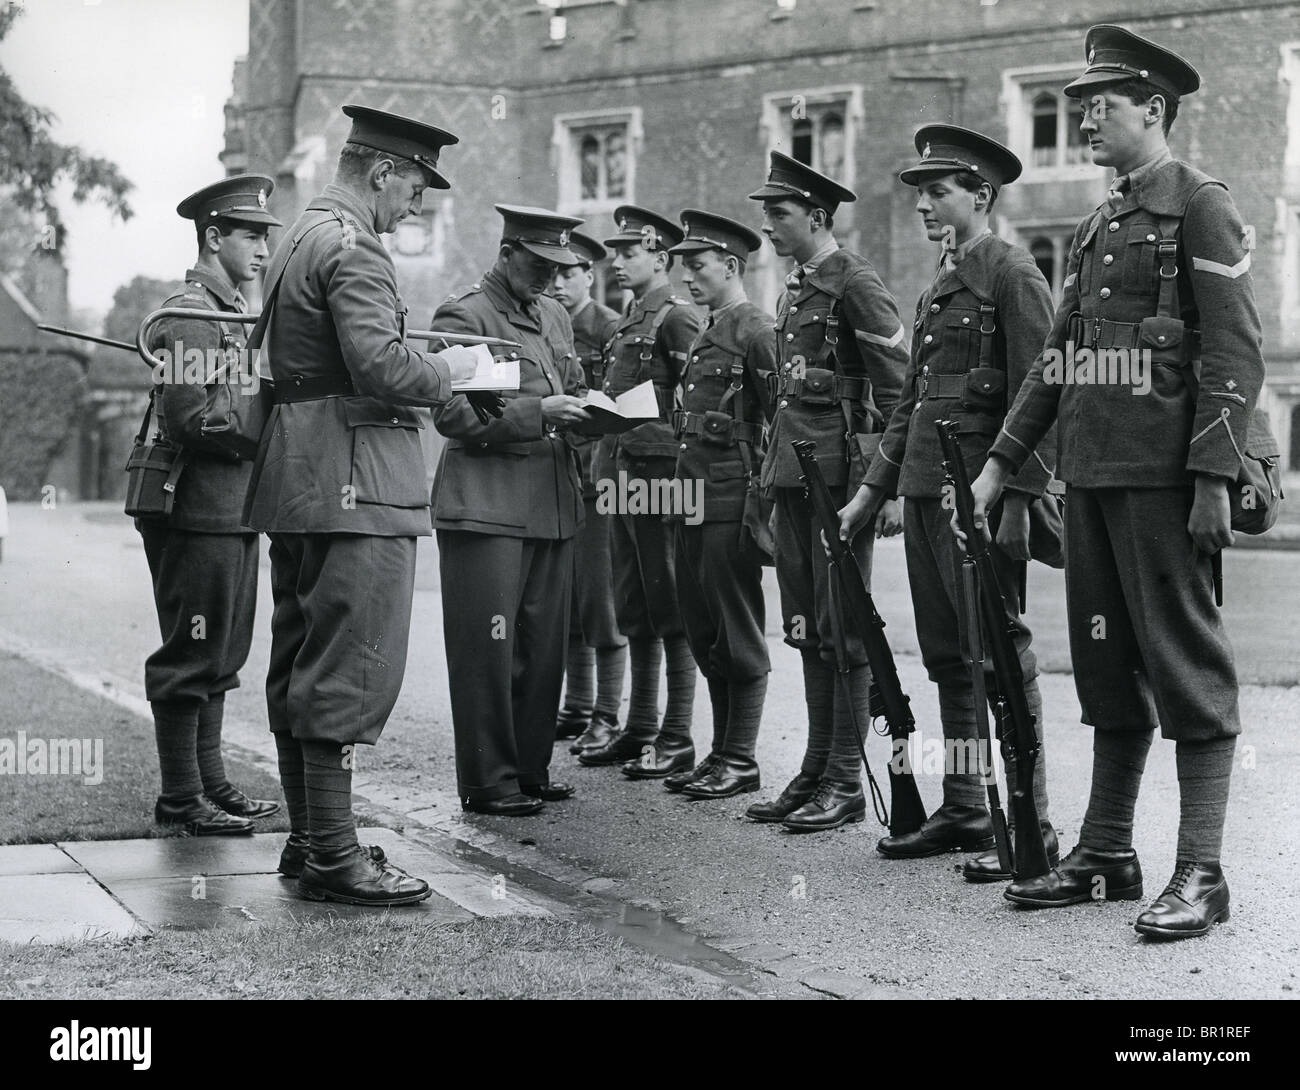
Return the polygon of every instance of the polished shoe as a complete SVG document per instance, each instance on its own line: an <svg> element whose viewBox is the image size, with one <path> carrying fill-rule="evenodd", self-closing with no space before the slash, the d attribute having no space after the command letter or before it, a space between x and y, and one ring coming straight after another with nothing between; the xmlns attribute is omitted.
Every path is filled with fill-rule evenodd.
<svg viewBox="0 0 1300 1090"><path fill-rule="evenodd" d="M662 779L673 773L693 768L695 761L695 750L690 737L681 738L660 736L654 743L650 752L643 748L638 756L622 764L621 771L627 777L637 779Z"/></svg>
<svg viewBox="0 0 1300 1090"><path fill-rule="evenodd" d="M968 857L963 863L963 876L968 882L980 883L1010 881L1013 876L1002 869L997 851L993 850L979 855ZM1056 832L1049 825L1043 828L1043 839L1049 862L1053 868L1059 864L1059 844ZM1014 848L1015 838L1014 829L1008 829L1009 838Z"/></svg>
<svg viewBox="0 0 1300 1090"><path fill-rule="evenodd" d="M792 832L813 832L834 829L844 825L863 821L866 813L866 802L860 783L842 783L823 779L814 790L809 800L782 820L783 826Z"/></svg>
<svg viewBox="0 0 1300 1090"><path fill-rule="evenodd" d="M562 708L556 718L555 736L556 740L564 740L576 738L582 735L590 726L590 715L567 708Z"/></svg>
<svg viewBox="0 0 1300 1090"><path fill-rule="evenodd" d="M692 799L701 800L725 799L740 794L758 790L761 785L759 768L755 760L727 755L722 755L713 769L704 776L688 783L682 789L682 794Z"/></svg>
<svg viewBox="0 0 1300 1090"><path fill-rule="evenodd" d="M955 851L983 851L994 846L991 819L987 811L981 806L942 806L917 831L897 836L886 836L877 843L877 852L889 858L923 858Z"/></svg>
<svg viewBox="0 0 1300 1090"><path fill-rule="evenodd" d="M520 793L490 799L461 798L462 810L473 813L501 816L526 816L535 814L544 808L544 800L540 797L533 797Z"/></svg>
<svg viewBox="0 0 1300 1090"><path fill-rule="evenodd" d="M367 906L391 906L411 904L427 899L433 893L428 883L386 863L378 862L359 845L353 845L341 852L324 855L311 853L304 864L296 886L299 896L312 901L330 901Z"/></svg>
<svg viewBox="0 0 1300 1090"><path fill-rule="evenodd" d="M751 820L762 823L773 823L780 822L807 802L820 782L820 777L805 773L801 771L789 782L776 799L769 802L754 804L747 809L746 814Z"/></svg>
<svg viewBox="0 0 1300 1090"><path fill-rule="evenodd" d="M674 793L679 792L689 783L707 776L714 768L720 759L719 755L710 752L697 766L674 773L665 777L663 782L666 790Z"/></svg>
<svg viewBox="0 0 1300 1090"><path fill-rule="evenodd" d="M616 716L610 716L600 712L594 712L588 727L574 741L569 748L570 753L578 754L591 749L598 749L606 745L621 733Z"/></svg>
<svg viewBox="0 0 1300 1090"><path fill-rule="evenodd" d="M206 797L218 807L227 813L238 817L255 820L272 816L280 811L279 803L273 801L251 799L232 785L228 784L217 791L205 791Z"/></svg>
<svg viewBox="0 0 1300 1090"><path fill-rule="evenodd" d="M1216 924L1230 920L1229 889L1219 863L1200 863L1189 861L1178 861L1173 876L1160 897L1138 917L1134 925L1139 933L1155 939L1175 939L1205 935Z"/></svg>
<svg viewBox="0 0 1300 1090"><path fill-rule="evenodd" d="M1014 903L1030 907L1056 907L1081 903L1092 900L1136 900L1141 898L1143 890L1141 869L1135 850L1103 851L1076 846L1059 864L1045 875L1012 882L1004 892L1004 897Z"/></svg>
<svg viewBox="0 0 1300 1090"><path fill-rule="evenodd" d="M621 764L633 758L639 758L644 748L653 745L653 739L631 737L623 730L614 735L603 745L582 750L578 755L579 763L585 766L594 767Z"/></svg>
<svg viewBox="0 0 1300 1090"><path fill-rule="evenodd" d="M251 835L255 828L250 820L230 814L214 805L206 796L200 794L177 799L160 797L155 804L154 818L159 825L187 836L236 835Z"/></svg>
<svg viewBox="0 0 1300 1090"><path fill-rule="evenodd" d="M520 785L520 791L524 796L549 802L566 800L576 795L576 787L567 783L555 781L544 784L530 785Z"/></svg>
<svg viewBox="0 0 1300 1090"><path fill-rule="evenodd" d="M309 853L309 839L307 834L291 832L281 854L278 870L282 875L291 878L299 878ZM386 856L382 848L377 845L362 845L360 849L376 863L383 864L387 862Z"/></svg>

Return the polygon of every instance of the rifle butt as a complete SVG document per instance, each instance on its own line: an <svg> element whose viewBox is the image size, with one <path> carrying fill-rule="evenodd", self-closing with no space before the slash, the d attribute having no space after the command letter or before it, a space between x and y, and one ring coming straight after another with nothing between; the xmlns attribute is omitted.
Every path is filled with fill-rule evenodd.
<svg viewBox="0 0 1300 1090"><path fill-rule="evenodd" d="M1015 819L1015 840L1014 857L1016 866L1013 872L1017 881L1046 875L1051 868L1043 838L1040 820L1031 787L1028 791L1018 786L1013 795L1013 811Z"/></svg>

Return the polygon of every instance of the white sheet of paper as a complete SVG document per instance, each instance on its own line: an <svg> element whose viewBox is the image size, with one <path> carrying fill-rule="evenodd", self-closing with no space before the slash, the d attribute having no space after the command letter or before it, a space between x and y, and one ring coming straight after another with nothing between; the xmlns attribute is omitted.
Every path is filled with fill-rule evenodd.
<svg viewBox="0 0 1300 1090"><path fill-rule="evenodd" d="M495 359L487 346L483 345L466 346L476 355L477 370L471 378L452 383L452 389L456 392L517 390L520 388L520 372L518 360L504 359Z"/></svg>
<svg viewBox="0 0 1300 1090"><path fill-rule="evenodd" d="M652 381L647 380L615 398L618 410L625 418L658 418L659 412L657 399Z"/></svg>

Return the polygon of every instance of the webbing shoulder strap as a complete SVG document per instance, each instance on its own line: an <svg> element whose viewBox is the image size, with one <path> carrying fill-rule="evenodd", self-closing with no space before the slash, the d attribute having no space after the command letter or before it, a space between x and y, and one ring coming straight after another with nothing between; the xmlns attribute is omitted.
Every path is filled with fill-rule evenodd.
<svg viewBox="0 0 1300 1090"><path fill-rule="evenodd" d="M254 325L246 343L246 349L251 352L260 346L265 335L283 277L298 247L307 234L332 220L337 222L342 226L345 222L342 214L338 209L322 210L322 218L306 226L293 238L290 252L280 269L265 296L262 312Z"/></svg>
<svg viewBox="0 0 1300 1090"><path fill-rule="evenodd" d="M1159 291L1157 305L1157 316L1178 319L1181 314L1178 285L1177 251L1182 217L1161 217L1157 220L1159 232L1157 248L1159 260Z"/></svg>

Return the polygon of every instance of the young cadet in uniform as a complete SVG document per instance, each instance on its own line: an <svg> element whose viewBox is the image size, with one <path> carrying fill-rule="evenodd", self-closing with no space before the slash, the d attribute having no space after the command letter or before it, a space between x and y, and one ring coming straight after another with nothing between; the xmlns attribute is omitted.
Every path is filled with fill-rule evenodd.
<svg viewBox="0 0 1300 1090"><path fill-rule="evenodd" d="M625 775L635 778L659 778L694 767L694 749L690 732L696 672L680 614L673 563L673 532L665 513L618 513L611 528L617 622L629 641L631 690L626 728L604 745L579 752L579 761L586 765L621 764ZM603 392L614 398L646 380L653 381L661 418L599 441L592 471L596 481L643 481L653 495L674 476L677 450L671 423L678 401L689 348L699 328L699 318L686 301L673 294L668 274L673 260L668 249L682 240L678 226L643 208L623 205L614 211L618 234L604 241L615 253L612 266L619 284L635 296L610 342ZM659 670L666 659L667 706L661 727L658 721Z"/></svg>
<svg viewBox="0 0 1300 1090"><path fill-rule="evenodd" d="M429 885L387 865L377 848L363 852L357 843L350 796L354 746L375 744L398 697L405 666L418 537L431 534L418 410L414 406L438 405L451 398L451 381L474 374L474 354L458 346L438 354L420 352L403 342L405 309L398 295L395 268L380 238L420 208L423 189L450 187L435 169L440 148L458 139L441 129L365 107L344 106L353 123L332 182L314 199L282 240L269 267L265 307L273 309L267 339L277 402L263 434L245 509L246 525L270 534L274 611L266 698L292 830L280 862L281 873L299 874L298 892L308 898L369 905L407 904L428 897Z"/></svg>
<svg viewBox="0 0 1300 1090"><path fill-rule="evenodd" d="M483 422L465 397L456 397L433 412L437 429L450 440L440 458L433 494L433 519L438 538L446 651L455 738L458 790L464 810L514 816L537 813L545 802L572 797L575 788L548 780L563 676L573 572L573 540L583 519L582 489L575 456L561 430L588 418L580 399L586 389L565 307L544 293L555 282L557 267L579 263L568 247L570 230L582 221L537 208L496 205L505 225L496 263L478 285L442 304L433 318L433 328L516 340L524 347L505 353L520 364L520 388L507 394L502 416Z"/></svg>
<svg viewBox="0 0 1300 1090"><path fill-rule="evenodd" d="M616 731L626 669L627 639L618 629L615 611L610 543L611 517L597 513L595 485L591 473L595 439L570 430L564 436L579 456L586 520L576 536L574 550L574 587L565 675L565 700L557 720L556 739L577 738L570 748L574 753L606 744ZM593 266L607 256L604 247L597 241L577 231L570 232L569 249L579 260L579 264L559 267L550 293L569 313L576 355L583 368L585 385L600 390L604 379L604 353L620 315L592 298Z"/></svg>
<svg viewBox="0 0 1300 1090"><path fill-rule="evenodd" d="M912 858L992 846L992 832L979 768L950 765L970 754L969 743L977 738L974 689L962 649L961 553L949 525L951 511L942 505L943 459L934 425L939 419L957 420L970 478L981 469L1007 410L1046 339L1051 320L1050 288L1029 253L991 234L989 216L1002 186L1018 178L1022 164L1008 149L981 134L951 125L928 125L916 132L915 143L922 160L899 174L902 181L917 188L916 206L930 241L947 243L936 279L918 301L910 363L900 399L864 483L842 514L841 537L847 540L872 518L884 496L904 495L904 533L910 587L923 661L939 692L940 715L949 764L943 774L943 806L916 832L882 838L877 849L890 858ZM1020 617L1018 565L1029 560L1029 504L1045 490L1055 454L1049 439L1012 480L1002 506L993 556L1026 683L1026 697L1042 731L1042 711L1030 631ZM1045 760L1040 757L1035 770L1035 793L1050 857L1057 858L1056 836L1047 819ZM995 851L967 861L964 874L972 881L1006 880ZM1009 783L1016 777L1013 763L1006 769ZM993 694L991 662L986 685Z"/></svg>
<svg viewBox="0 0 1300 1090"><path fill-rule="evenodd" d="M1021 905L1049 907L1099 899L1141 899L1142 875L1132 840L1135 803L1154 728L1175 741L1181 805L1175 871L1160 897L1135 921L1138 932L1163 939L1203 934L1229 915L1229 896L1219 857L1236 736L1239 732L1238 689L1231 648L1212 596L1211 555L1233 542L1228 489L1240 471L1248 424L1264 378L1260 320L1255 304L1246 229L1224 185L1170 154L1165 138L1181 97L1198 89L1200 76L1184 59L1117 26L1096 26L1086 36L1087 71L1065 89L1079 99L1094 161L1117 170L1109 200L1080 224L1073 241L1064 294L1044 350L1024 384L974 488L977 517L991 505L1055 419L1059 424L1060 475L1066 482L1066 589L1073 667L1084 722L1095 728L1091 794L1076 848L1047 876L1011 884L1004 895ZM1077 351L1122 350L1129 374L1110 364L1105 379ZM1061 382L1066 365L1073 365L1072 383Z"/></svg>
<svg viewBox="0 0 1300 1090"><path fill-rule="evenodd" d="M842 507L852 473L854 487L864 474L857 434L869 430L870 417L888 421L899 398L908 347L896 303L867 259L840 247L833 234L833 214L840 203L857 199L853 192L788 156L772 151L770 178L749 198L763 201L764 230L778 255L794 257L796 264L787 279L776 322L778 355L777 400L761 484L774 492L776 565L786 642L802 653L809 736L801 770L774 801L749 807L748 816L760 822L782 822L793 831L815 831L863 820L866 804L861 787L861 760L843 684L837 680L826 555L791 442L802 438L817 442L817 457L834 500ZM868 725L869 670L861 640L848 639L851 693L859 724ZM897 533L900 518L896 501L886 501L877 518L878 531ZM862 533L852 548L865 577L869 578L873 538Z"/></svg>
<svg viewBox="0 0 1300 1090"><path fill-rule="evenodd" d="M670 251L683 259L683 281L696 304L707 308L708 318L689 350L682 409L674 422L679 445L676 476L699 489L700 522L675 522L675 567L681 611L692 653L708 685L714 721L711 751L697 767L667 776L665 786L696 799L721 799L760 788L760 772L754 757L770 666L765 636L765 606L761 584L763 555L743 518L749 491L757 501L758 473L762 463L764 422L771 416L767 380L776 367L772 317L747 300L742 280L747 256L761 246L761 237L746 226L718 215L688 208L681 216L686 237Z"/></svg>
<svg viewBox="0 0 1300 1090"><path fill-rule="evenodd" d="M241 527L242 504L251 466L200 434L208 391L201 382L185 383L179 373L187 353L202 351L208 373L226 364L227 354L243 350L242 328L206 321L168 319L155 325L150 350L165 350L177 371L165 375L157 390L156 417L161 433L186 453L172 513L161 520L136 519L149 564L163 643L146 661L146 691L153 712L162 784L154 815L159 824L180 826L191 835L252 833L252 820L279 812L278 803L250 799L228 782L220 751L225 692L236 687L251 644L257 591L257 536ZM196 223L199 251L195 266L186 272L184 292L165 301L164 306L231 311L247 309L239 287L254 280L268 253L267 238L271 226L283 226L264 209L274 181L261 175L243 175L219 181L189 196L176 208L179 215Z"/></svg>

